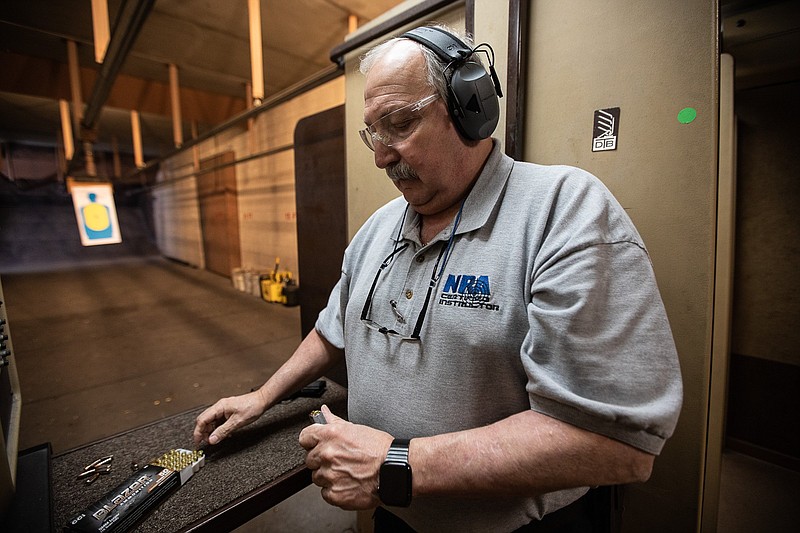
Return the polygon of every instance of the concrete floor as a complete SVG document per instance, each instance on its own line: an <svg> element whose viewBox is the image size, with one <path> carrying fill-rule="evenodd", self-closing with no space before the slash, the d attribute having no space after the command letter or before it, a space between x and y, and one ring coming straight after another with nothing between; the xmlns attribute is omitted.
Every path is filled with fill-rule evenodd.
<svg viewBox="0 0 800 533"><path fill-rule="evenodd" d="M243 393L263 383L292 352L299 342L299 309L274 305L235 291L226 278L157 258L40 273L3 275L3 283L23 396L20 448L50 441L56 453L201 405L210 404L221 396Z"/></svg>
<svg viewBox="0 0 800 533"><path fill-rule="evenodd" d="M2 280L22 392L20 450L50 441L55 454L209 403L225 396L243 393L263 383L291 354L300 341L300 308L267 303L259 298L236 291L227 278L155 257L85 266L3 274ZM311 487L240 528L239 533L266 531L310 531L329 532L356 531L356 516L325 504L316 487ZM192 427L186 427L186 442L175 443L175 447L190 445Z"/></svg>
<svg viewBox="0 0 800 533"><path fill-rule="evenodd" d="M236 291L227 278L154 257L67 268L4 273L2 279L23 396L20 450L49 441L55 454L201 405L208 405L223 396L239 394L262 384L290 354L300 341L300 310L269 303ZM800 474L738 454L724 454L718 533L765 531L776 533L792 531L800 521L800 509L794 503L794 493ZM356 532L370 529L365 517L333 508L324 502L313 485L236 530L236 533L280 532ZM188 445L192 428L186 427Z"/></svg>
<svg viewBox="0 0 800 533"><path fill-rule="evenodd" d="M728 451L723 454L721 473L720 500L717 529L717 533L789 533L797 531L800 520L800 507L797 503L797 487L800 480L800 473L739 453Z"/></svg>

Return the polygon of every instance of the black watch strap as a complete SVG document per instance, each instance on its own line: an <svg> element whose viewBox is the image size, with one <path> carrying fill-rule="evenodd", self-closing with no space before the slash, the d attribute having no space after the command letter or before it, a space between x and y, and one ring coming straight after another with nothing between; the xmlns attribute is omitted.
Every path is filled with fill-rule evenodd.
<svg viewBox="0 0 800 533"><path fill-rule="evenodd" d="M394 439L387 453L386 461L399 462L408 463L408 459L410 439L401 439Z"/></svg>
<svg viewBox="0 0 800 533"><path fill-rule="evenodd" d="M380 468L379 477L378 495L382 503L389 506L407 507L411 504L412 488L412 471L408 460L410 439L395 439L388 450L386 459Z"/></svg>

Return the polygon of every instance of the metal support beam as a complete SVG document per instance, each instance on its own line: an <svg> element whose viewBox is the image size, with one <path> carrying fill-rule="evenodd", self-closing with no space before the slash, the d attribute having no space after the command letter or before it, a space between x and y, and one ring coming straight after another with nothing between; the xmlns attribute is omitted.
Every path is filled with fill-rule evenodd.
<svg viewBox="0 0 800 533"><path fill-rule="evenodd" d="M117 179L121 178L122 174L121 167L122 169L117 136L112 136L111 142L113 158L113 177Z"/></svg>
<svg viewBox="0 0 800 533"><path fill-rule="evenodd" d="M529 13L528 1L524 0L511 0L509 4L508 61L508 73L506 95L507 99L506 110L505 153L516 160L524 160L524 155L525 105L526 105L528 76L527 71L527 56L529 44L528 39Z"/></svg>
<svg viewBox="0 0 800 533"><path fill-rule="evenodd" d="M86 175L93 178L97 176L96 166L94 156L93 147L93 143L94 139L90 140L84 140L83 144L84 150L84 157L85 171Z"/></svg>
<svg viewBox="0 0 800 533"><path fill-rule="evenodd" d="M78 58L77 43L73 40L67 40L67 48L68 62L72 108L73 132L79 130L80 124L83 114L83 106L80 73L80 67Z"/></svg>
<svg viewBox="0 0 800 533"><path fill-rule="evenodd" d="M119 16L115 24L105 57L91 95L88 100L82 123L82 127L87 130L92 130L95 126L118 73L139 33L153 5L156 0L140 0L123 2Z"/></svg>

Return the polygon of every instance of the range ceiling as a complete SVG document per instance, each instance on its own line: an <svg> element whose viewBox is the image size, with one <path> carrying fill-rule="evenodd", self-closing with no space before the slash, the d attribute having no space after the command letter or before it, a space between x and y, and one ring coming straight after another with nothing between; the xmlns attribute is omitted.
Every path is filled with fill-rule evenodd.
<svg viewBox="0 0 800 533"><path fill-rule="evenodd" d="M110 27L125 7L153 2L104 104L97 128L97 143L100 149L108 149L113 136L121 152L132 152L130 109L140 111L145 158L157 157L173 150L168 64L177 65L180 88L184 139L191 138L191 123L196 124L199 134L246 110L246 85L251 79L247 0L108 0ZM56 145L60 137L59 99L71 100L67 59L67 41L76 42L81 75L82 99L85 103L93 91L101 66L94 61L91 0L1 0L0 5L0 143ZM401 0L261 0L263 56L266 99L330 67L329 51L342 42L348 30L348 17L355 14L360 26L399 4ZM800 3L796 0L720 0L722 49L735 55L738 89L800 80Z"/></svg>
<svg viewBox="0 0 800 533"><path fill-rule="evenodd" d="M246 110L246 85L251 79L248 0L158 0L153 2L123 63L101 111L97 129L97 143L109 144L113 134L121 152L131 152L130 109L140 111L146 156L157 156L173 149L169 86L169 64L176 65L181 89L181 107L186 139L191 137L190 123L195 122L200 132ZM60 134L58 99L72 100L69 81L67 41L75 41L81 73L82 102L89 100L102 66L94 61L91 0L5 0L0 3L0 142L56 145ZM349 15L355 15L360 26L398 4L401 0L261 0L263 58L266 99L332 66L328 53L347 35ZM117 17L133 4L147 4L140 0L108 0L109 22L113 33Z"/></svg>

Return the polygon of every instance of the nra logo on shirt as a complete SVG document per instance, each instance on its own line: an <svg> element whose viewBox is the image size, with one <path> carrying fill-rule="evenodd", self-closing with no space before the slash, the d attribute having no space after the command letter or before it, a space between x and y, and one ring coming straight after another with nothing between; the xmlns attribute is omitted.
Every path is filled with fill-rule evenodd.
<svg viewBox="0 0 800 533"><path fill-rule="evenodd" d="M468 274L457 275L449 274L445 282L439 298L439 305L484 309L495 311L500 309L499 305L491 303L491 292L489 276L485 275L466 275Z"/></svg>

